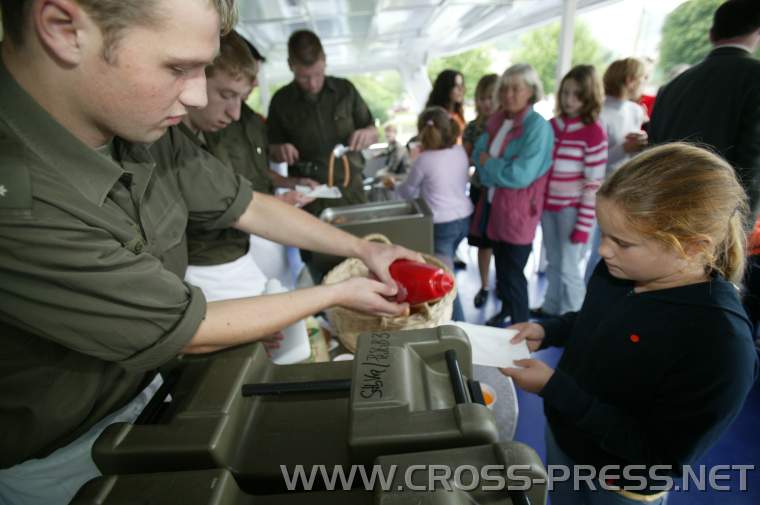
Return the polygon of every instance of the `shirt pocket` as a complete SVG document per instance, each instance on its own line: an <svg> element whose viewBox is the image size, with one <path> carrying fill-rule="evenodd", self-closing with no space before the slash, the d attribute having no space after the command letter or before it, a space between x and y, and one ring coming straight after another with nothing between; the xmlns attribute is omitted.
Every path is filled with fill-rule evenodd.
<svg viewBox="0 0 760 505"><path fill-rule="evenodd" d="M23 147L11 142L0 141L0 153L2 153L2 171L0 171L0 218L6 218L10 220L22 219L27 220L32 218L33 201L31 176Z"/></svg>
<svg viewBox="0 0 760 505"><path fill-rule="evenodd" d="M162 257L177 247L184 244L183 240L185 236L188 220L189 212L184 202L181 198L175 198L163 209L163 216L157 221L154 233L154 245L157 256Z"/></svg>
<svg viewBox="0 0 760 505"><path fill-rule="evenodd" d="M178 186L166 173L155 173L156 178L149 189L141 208L141 218L145 233L150 244L150 252L161 259L169 252L180 246L184 246L184 239L188 222L189 211Z"/></svg>
<svg viewBox="0 0 760 505"><path fill-rule="evenodd" d="M351 134L354 132L355 128L353 117L351 104L349 99L342 99L336 106L333 119L336 136L342 143L347 144Z"/></svg>

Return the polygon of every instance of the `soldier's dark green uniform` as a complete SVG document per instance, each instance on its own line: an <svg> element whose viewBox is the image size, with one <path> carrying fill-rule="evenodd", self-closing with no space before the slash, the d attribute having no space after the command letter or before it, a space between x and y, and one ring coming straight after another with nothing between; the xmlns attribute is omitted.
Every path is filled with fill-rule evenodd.
<svg viewBox="0 0 760 505"><path fill-rule="evenodd" d="M338 144L348 145L350 136L355 130L373 125L373 118L366 104L354 86L344 79L327 76L320 94L313 98L301 89L295 81L276 91L271 101L267 121L267 130L270 144L292 143L299 152L301 162L289 168L289 176L309 177L321 183L326 183L328 179L328 161L333 148ZM360 152L347 153L351 169L350 184L348 188L344 188L343 166L341 160L336 160L334 170L334 184L340 188L344 198L336 200L318 199L303 208L317 216L324 208L367 202L362 185L364 161ZM305 170L305 162L311 162L314 170Z"/></svg>
<svg viewBox="0 0 760 505"><path fill-rule="evenodd" d="M263 118L244 103L242 104L239 120L232 123L225 128L216 132L208 132L204 133L208 149L212 154L232 168L236 173L241 175L250 181L255 191L270 194L274 194L275 187L269 173L267 127Z"/></svg>
<svg viewBox="0 0 760 505"><path fill-rule="evenodd" d="M203 136L205 143L189 128L183 124L179 128L198 146L206 150L229 167L237 174L250 181L254 191L270 194L274 194L274 185L269 174L267 147L266 126L263 119L247 106L243 104L239 121L235 121L225 128L217 132L205 132ZM196 266L211 266L232 262L246 254L249 248L249 234L233 228L218 230L188 230L188 246L189 264Z"/></svg>
<svg viewBox="0 0 760 505"><path fill-rule="evenodd" d="M153 378L155 368L173 358L193 337L205 314L206 302L200 290L181 281L187 265L186 228L202 230L227 228L241 216L252 199L251 185L208 154L199 150L174 128L148 151L145 147L114 139L112 159L82 144L21 89L0 62L0 320L0 469L33 458L40 458L76 439L100 420L129 402Z"/></svg>

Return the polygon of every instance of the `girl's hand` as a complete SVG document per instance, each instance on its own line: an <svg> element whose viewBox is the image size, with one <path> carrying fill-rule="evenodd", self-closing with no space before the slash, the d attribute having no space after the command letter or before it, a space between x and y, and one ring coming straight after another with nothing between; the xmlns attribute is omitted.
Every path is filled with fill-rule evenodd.
<svg viewBox="0 0 760 505"><path fill-rule="evenodd" d="M413 162L418 158L422 150L421 142L414 141L409 143L409 159Z"/></svg>
<svg viewBox="0 0 760 505"><path fill-rule="evenodd" d="M499 370L506 376L512 378L516 385L525 391L537 394L541 392L554 373L554 369L550 367L545 363L539 360L531 359L525 359L521 360L516 360L515 364L524 368L503 368Z"/></svg>
<svg viewBox="0 0 760 505"><path fill-rule="evenodd" d="M388 189L395 189L396 185L396 181L394 177L389 175L387 175L383 177L382 182L384 187Z"/></svg>
<svg viewBox="0 0 760 505"><path fill-rule="evenodd" d="M572 244L583 244L587 243L589 237L589 233L585 231L574 229L569 238Z"/></svg>
<svg viewBox="0 0 760 505"><path fill-rule="evenodd" d="M634 154L640 152L646 146L648 142L648 137L645 131L640 131L638 132L632 132L627 134L624 141L623 145L623 149L625 153L630 154Z"/></svg>
<svg viewBox="0 0 760 505"><path fill-rule="evenodd" d="M486 163L490 158L489 154L486 152L482 152L480 155L479 160L479 164L481 167L485 165Z"/></svg>
<svg viewBox="0 0 760 505"><path fill-rule="evenodd" d="M506 329L516 330L519 332L511 339L511 343L516 344L522 342L523 340L527 340L528 349L532 352L536 351L540 348L542 341L545 337L545 330L541 325L531 322L516 323Z"/></svg>

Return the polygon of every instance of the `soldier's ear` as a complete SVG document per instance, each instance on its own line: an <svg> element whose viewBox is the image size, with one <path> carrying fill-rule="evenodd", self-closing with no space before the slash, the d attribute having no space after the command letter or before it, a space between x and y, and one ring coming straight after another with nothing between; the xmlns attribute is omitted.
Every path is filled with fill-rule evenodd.
<svg viewBox="0 0 760 505"><path fill-rule="evenodd" d="M41 0L34 3L32 14L32 22L36 33L44 49L55 59L60 63L66 65L76 65L81 61L83 45L83 41L87 36L89 31L96 27L79 5L74 0Z"/></svg>

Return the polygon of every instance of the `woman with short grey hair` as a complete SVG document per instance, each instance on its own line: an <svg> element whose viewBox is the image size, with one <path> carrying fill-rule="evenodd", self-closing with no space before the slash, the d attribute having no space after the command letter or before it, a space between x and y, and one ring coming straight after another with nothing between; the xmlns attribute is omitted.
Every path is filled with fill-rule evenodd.
<svg viewBox="0 0 760 505"><path fill-rule="evenodd" d="M530 64L516 64L511 66L500 76L496 90L495 102L499 104L499 95L501 88L514 79L521 79L526 86L533 92L527 102L532 105L543 99L544 95L543 85L537 72Z"/></svg>
<svg viewBox="0 0 760 505"><path fill-rule="evenodd" d="M499 79L496 95L499 110L488 119L485 133L478 139L473 150L472 162L476 165L482 185L486 188L478 203L470 231L471 236L484 236L493 242L497 277L497 293L502 302L501 310L486 322L492 326L504 326L508 317L512 324L527 321L529 316L527 284L523 271L531 251L536 228L542 213L554 138L550 124L533 109L533 105L543 97L543 86L534 68L526 64L517 64L508 68Z"/></svg>

